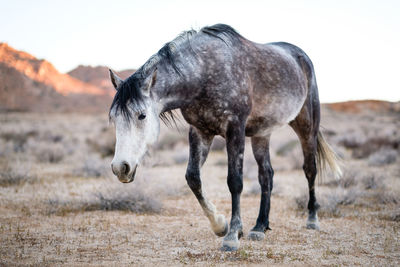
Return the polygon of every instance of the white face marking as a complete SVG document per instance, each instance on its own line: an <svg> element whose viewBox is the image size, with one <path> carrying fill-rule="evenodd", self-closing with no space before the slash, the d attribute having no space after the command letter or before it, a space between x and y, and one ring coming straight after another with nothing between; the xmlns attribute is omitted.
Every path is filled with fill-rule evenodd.
<svg viewBox="0 0 400 267"><path fill-rule="evenodd" d="M132 171L140 163L148 148L148 146L153 144L157 141L160 130L160 124L156 105L147 98L145 101L145 108L139 111L131 111L131 118L129 122L127 120L121 113L114 110L111 113L111 118L115 124L116 134L116 141L115 152L112 164L116 166L121 164L123 162L127 162L130 166ZM144 114L146 118L142 118Z"/></svg>

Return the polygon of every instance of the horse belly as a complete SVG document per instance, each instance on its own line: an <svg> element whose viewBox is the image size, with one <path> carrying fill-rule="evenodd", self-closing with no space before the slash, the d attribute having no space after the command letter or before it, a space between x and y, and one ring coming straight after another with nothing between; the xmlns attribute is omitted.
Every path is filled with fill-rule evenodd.
<svg viewBox="0 0 400 267"><path fill-rule="evenodd" d="M268 96L262 101L255 101L252 111L247 120L246 127L246 136L265 136L271 134L274 130L279 128L285 125L294 120L299 113L304 103L307 94L302 94L301 96L297 95L282 97L278 97Z"/></svg>

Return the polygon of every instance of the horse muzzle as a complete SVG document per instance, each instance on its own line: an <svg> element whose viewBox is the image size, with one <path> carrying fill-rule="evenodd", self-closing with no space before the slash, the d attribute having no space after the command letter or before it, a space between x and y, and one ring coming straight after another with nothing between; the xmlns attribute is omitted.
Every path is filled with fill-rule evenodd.
<svg viewBox="0 0 400 267"><path fill-rule="evenodd" d="M121 164L116 164L112 163L111 166L113 172L118 178L120 182L125 183L129 183L133 181L134 181L135 176L137 168L138 165L135 165L134 168L130 168L132 167L126 162L122 162Z"/></svg>

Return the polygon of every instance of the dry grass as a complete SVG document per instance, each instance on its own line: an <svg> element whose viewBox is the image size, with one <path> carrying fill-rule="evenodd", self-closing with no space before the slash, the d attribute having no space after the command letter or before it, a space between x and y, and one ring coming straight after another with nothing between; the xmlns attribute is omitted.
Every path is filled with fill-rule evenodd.
<svg viewBox="0 0 400 267"><path fill-rule="evenodd" d="M188 188L184 177L188 152L186 127L180 132L171 129L162 132L160 138L161 145L154 148L146 163L140 166L135 181L128 185L120 184L109 169L114 147L114 133L106 115L54 114L45 116L33 114L0 114L2 125L0 129L0 213L0 265L66 266L121 265L204 265L208 266L245 265L351 265L398 266L399 262L398 240L399 234L400 172L397 154L394 160L390 158L399 148L383 146L354 160L353 153L374 136L385 137L393 141L397 135L391 126L384 127L380 122L385 120L357 117L339 117L337 113L323 114L325 126L336 130L327 135L328 142L339 150L346 163L344 176L339 180L328 180L317 187L317 197L321 205L320 215L321 231L317 232L305 229L308 195L298 193L307 191L307 182L301 169L302 161L301 150L294 133L288 128L273 135L271 146L272 165L275 171L270 220L272 231L268 231L266 240L257 243L242 238L240 251L229 253L219 251L222 240L214 236L204 215L195 198ZM227 163L223 140L219 138L202 170L203 188L209 198L228 219L231 211L230 194L226 183ZM259 186L257 178L258 170L247 140L245 153L244 186L241 203L241 209L245 236L255 223L259 207ZM340 138L352 132L360 141L357 146L342 145ZM377 155L384 156L383 164L373 164Z"/></svg>

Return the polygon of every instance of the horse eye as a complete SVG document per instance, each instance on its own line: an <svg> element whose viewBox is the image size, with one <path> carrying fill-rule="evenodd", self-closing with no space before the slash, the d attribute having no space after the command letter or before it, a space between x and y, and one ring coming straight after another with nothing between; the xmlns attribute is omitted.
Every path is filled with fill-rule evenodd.
<svg viewBox="0 0 400 267"><path fill-rule="evenodd" d="M146 118L146 115L143 113L139 115L138 118L140 120L142 120Z"/></svg>

